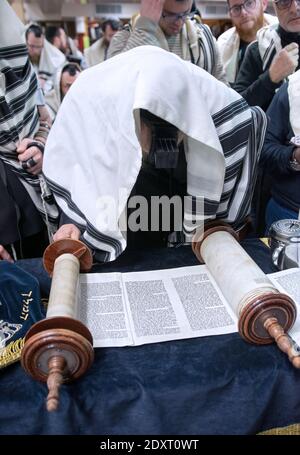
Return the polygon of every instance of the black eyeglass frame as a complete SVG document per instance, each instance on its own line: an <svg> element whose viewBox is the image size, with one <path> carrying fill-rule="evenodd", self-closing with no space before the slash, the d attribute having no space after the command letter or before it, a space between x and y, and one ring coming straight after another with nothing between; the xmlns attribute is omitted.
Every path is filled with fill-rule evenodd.
<svg viewBox="0 0 300 455"><path fill-rule="evenodd" d="M242 9L243 8L248 12L250 12L254 10L256 6L256 0L245 0L243 3L239 4L233 6L228 9L230 14L234 17L238 17L241 15ZM247 3L254 3L254 5L248 9L246 6ZM232 11L236 11L236 13L235 13Z"/></svg>
<svg viewBox="0 0 300 455"><path fill-rule="evenodd" d="M184 21L188 18L192 18L194 16L194 12L189 12L191 11L184 13L174 13L162 12L162 13L161 17L166 20L171 22L175 22L179 20L180 18L183 22Z"/></svg>
<svg viewBox="0 0 300 455"><path fill-rule="evenodd" d="M278 9L279 10L285 10L289 9L294 1L296 1L296 3L300 5L300 0L274 0L274 3ZM281 5L284 3L285 3L285 5Z"/></svg>

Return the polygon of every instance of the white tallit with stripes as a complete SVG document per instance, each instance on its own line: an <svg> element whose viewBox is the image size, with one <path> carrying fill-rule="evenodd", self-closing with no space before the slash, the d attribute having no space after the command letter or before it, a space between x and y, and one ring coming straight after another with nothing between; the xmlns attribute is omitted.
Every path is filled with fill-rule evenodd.
<svg viewBox="0 0 300 455"><path fill-rule="evenodd" d="M257 32L257 36L258 46L259 51L262 62L262 66L264 71L270 66L275 54L279 52L282 48L281 41L280 37L277 31L279 25L275 23L270 26L264 27Z"/></svg>
<svg viewBox="0 0 300 455"><path fill-rule="evenodd" d="M47 217L51 226L54 226L58 217L58 211L56 206L47 204L41 197L41 191L40 178L29 173L21 168L16 150L18 142L25 138L33 137L39 126L39 120L36 102L37 81L36 76L29 61L27 49L24 39L24 27L12 9L5 0L0 0L0 9L1 24L0 31L0 157L13 171L21 181L36 207L43 217Z"/></svg>
<svg viewBox="0 0 300 455"><path fill-rule="evenodd" d="M257 163L265 132L265 116L260 109L250 109L241 96L195 65L184 61L175 55L153 46L141 46L119 55L83 72L75 82L64 99L47 141L44 160L44 172L60 206L84 231L84 239L91 246L106 253L105 260L113 260L126 248L126 242L117 224L140 170L142 153L138 138L139 126L135 119L139 117L139 109L145 109L174 125L186 135L187 184L191 202L185 212L184 227L186 235L190 238L194 228L204 220L220 218L236 226L242 224L249 210ZM196 199L204 200L204 213L194 213ZM108 217L107 201L115 201L114 207ZM109 218L109 222L103 230L104 221Z"/></svg>

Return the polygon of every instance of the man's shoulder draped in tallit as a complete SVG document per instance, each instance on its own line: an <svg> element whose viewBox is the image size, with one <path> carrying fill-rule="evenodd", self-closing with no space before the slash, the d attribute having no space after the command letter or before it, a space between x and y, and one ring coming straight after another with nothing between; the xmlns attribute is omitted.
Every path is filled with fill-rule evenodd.
<svg viewBox="0 0 300 455"><path fill-rule="evenodd" d="M45 103L47 107L52 121L54 121L57 113L62 101L61 88L61 81L62 75L66 67L68 67L71 63L67 62L56 72L54 80L54 84L53 88L49 92L45 93ZM78 66L78 71L82 71L79 65Z"/></svg>
<svg viewBox="0 0 300 455"><path fill-rule="evenodd" d="M236 226L242 224L250 209L250 202L256 170L256 166L265 132L265 117L261 110L249 108L241 96L198 67L154 46L140 46L83 72L71 87L63 102L47 142L44 160L44 172L60 206L66 214L82 228L85 241L93 248L106 253L105 260L113 260L126 248L126 241L121 232L118 222L140 170L142 153L138 139L139 129L137 120L139 109L145 109L174 125L186 135L187 187L190 203L185 211L184 230L189 240L197 225L206 220L220 218ZM197 213L197 199L204 201L204 212Z"/></svg>
<svg viewBox="0 0 300 455"><path fill-rule="evenodd" d="M1 22L0 33L0 158L17 176L30 196L37 209L53 228L58 217L58 211L55 205L50 205L41 198L41 179L37 176L29 173L21 167L16 150L18 142L25 138L33 138L39 126L39 119L37 107L37 79L29 60L24 37L24 27L6 0L1 0L0 5L0 17L6 19Z"/></svg>
<svg viewBox="0 0 300 455"><path fill-rule="evenodd" d="M262 66L264 71L269 67L273 59L275 54L279 52L282 49L281 40L277 30L279 25L275 23L269 26L264 27L258 31L257 35L257 39L259 52L262 62Z"/></svg>

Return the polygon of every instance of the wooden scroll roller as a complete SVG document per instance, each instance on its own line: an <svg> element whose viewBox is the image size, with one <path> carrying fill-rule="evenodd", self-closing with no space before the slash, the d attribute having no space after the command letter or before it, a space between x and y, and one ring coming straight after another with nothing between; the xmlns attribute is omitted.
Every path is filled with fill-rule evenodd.
<svg viewBox="0 0 300 455"><path fill-rule="evenodd" d="M238 243L236 233L228 226L219 226L206 229L200 241L194 236L192 247L193 251L200 262L205 263L222 291L226 299L238 317L238 329L241 336L250 343L267 344L275 341L280 349L287 354L290 360L296 368L300 368L300 353L296 350L294 341L285 333L292 327L296 318L296 305L290 297L278 291L262 271Z"/></svg>
<svg viewBox="0 0 300 455"><path fill-rule="evenodd" d="M50 244L45 251L43 259L45 269L52 277L52 281L46 318L33 325L26 335L21 360L23 368L35 379L46 382L48 386L47 411L53 411L57 409L59 402L59 389L61 384L78 378L91 366L94 357L92 336L86 326L76 319L76 293L79 271L88 271L92 265L92 258L90 250L80 241L68 239L63 239Z"/></svg>

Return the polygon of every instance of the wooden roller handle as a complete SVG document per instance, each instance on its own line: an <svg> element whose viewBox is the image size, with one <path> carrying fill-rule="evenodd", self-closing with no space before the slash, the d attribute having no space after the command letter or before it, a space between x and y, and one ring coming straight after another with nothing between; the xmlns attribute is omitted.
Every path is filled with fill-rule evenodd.
<svg viewBox="0 0 300 455"><path fill-rule="evenodd" d="M61 356L54 356L49 359L49 373L47 381L47 384L49 392L47 398L47 410L51 412L57 410L59 403L59 389L63 381L63 372L65 365L65 359Z"/></svg>
<svg viewBox="0 0 300 455"><path fill-rule="evenodd" d="M285 333L283 328L278 322L276 318L269 317L265 322L264 326L270 335L274 339L278 346L280 350L287 354L291 362L296 368L300 368L300 353L295 347L295 343L289 335Z"/></svg>

